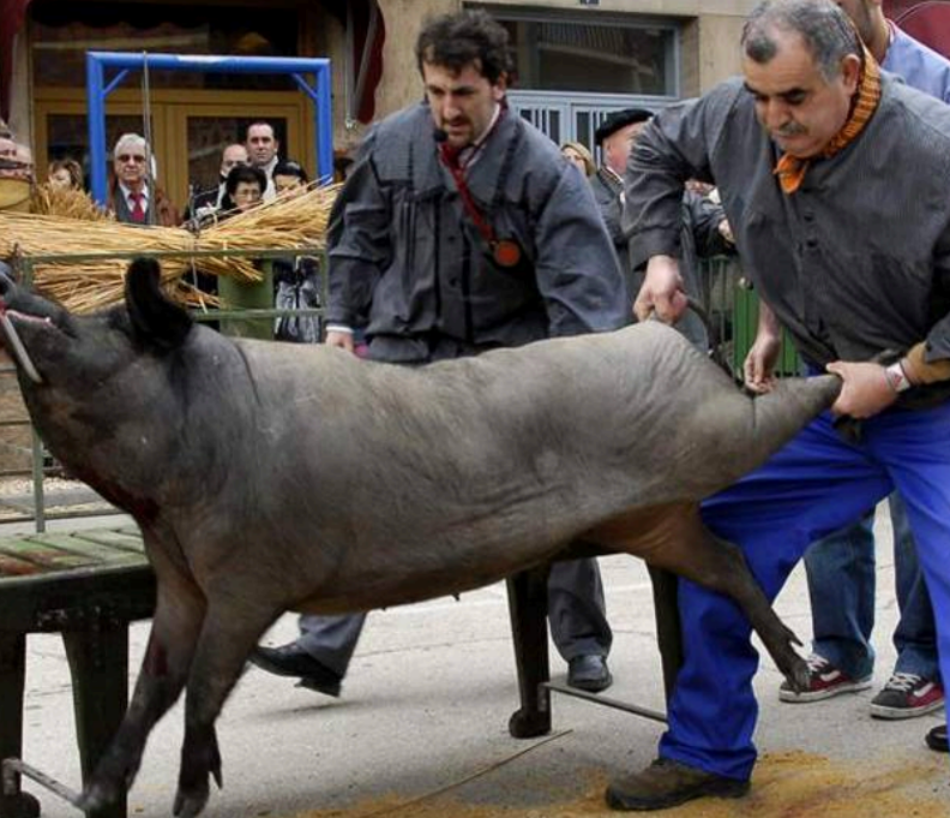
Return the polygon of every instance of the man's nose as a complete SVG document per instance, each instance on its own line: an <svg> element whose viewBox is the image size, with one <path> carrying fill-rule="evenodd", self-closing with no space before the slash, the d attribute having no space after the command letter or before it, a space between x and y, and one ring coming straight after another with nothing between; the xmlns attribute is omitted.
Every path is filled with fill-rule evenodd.
<svg viewBox="0 0 950 818"><path fill-rule="evenodd" d="M764 123L769 130L779 130L788 124L790 118L789 115L788 106L780 100L771 100L765 104Z"/></svg>
<svg viewBox="0 0 950 818"><path fill-rule="evenodd" d="M441 111L443 121L451 121L455 119L460 115L461 111L455 99L450 95L446 95L442 102Z"/></svg>

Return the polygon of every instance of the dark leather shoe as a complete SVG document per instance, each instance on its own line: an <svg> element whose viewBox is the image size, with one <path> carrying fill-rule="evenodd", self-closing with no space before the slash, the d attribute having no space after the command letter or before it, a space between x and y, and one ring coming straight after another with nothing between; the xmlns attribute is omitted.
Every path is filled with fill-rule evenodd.
<svg viewBox="0 0 950 818"><path fill-rule="evenodd" d="M567 682L569 686L590 692L600 692L606 689L611 685L613 680L605 657L594 654L575 657L569 661L569 666Z"/></svg>
<svg viewBox="0 0 950 818"><path fill-rule="evenodd" d="M277 675L300 678L299 686L314 690L329 696L336 697L340 695L342 679L340 675L328 668L300 647L295 641L286 645L275 648L257 646L248 659L255 665L264 670Z"/></svg>
<svg viewBox="0 0 950 818"><path fill-rule="evenodd" d="M948 746L948 733L946 725L940 725L930 730L926 735L925 740L928 747L932 750L945 753L950 751L950 746Z"/></svg>
<svg viewBox="0 0 950 818"><path fill-rule="evenodd" d="M749 781L726 778L668 759L659 758L644 770L611 783L606 792L607 805L615 810L645 811L669 808L701 797L710 796L725 798L736 798L746 795L749 789Z"/></svg>

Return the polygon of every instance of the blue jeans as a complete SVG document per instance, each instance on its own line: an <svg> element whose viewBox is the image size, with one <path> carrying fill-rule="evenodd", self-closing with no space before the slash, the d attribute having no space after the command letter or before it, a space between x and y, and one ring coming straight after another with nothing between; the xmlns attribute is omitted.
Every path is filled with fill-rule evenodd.
<svg viewBox="0 0 950 818"><path fill-rule="evenodd" d="M814 421L762 467L703 503L703 520L717 535L737 544L768 597L773 600L807 547L813 542L856 521L896 488L903 498L934 609L942 676L950 679L950 407L950 402L933 409L913 412L889 411L863 422L863 441L856 446L843 440L834 429L827 412ZM753 735L758 711L752 685L759 658L751 643L749 623L733 600L681 579L678 590L685 658L669 706L669 726L660 743L660 755L723 777L748 780L756 759Z"/></svg>
<svg viewBox="0 0 950 818"><path fill-rule="evenodd" d="M834 533L809 547L804 557L813 617L813 650L855 680L872 675L875 655L870 639L874 624L875 600L875 559L872 510L853 526ZM940 681L936 642L936 630L930 598L921 572L905 506L897 493L891 493L889 502L894 538L895 577L898 603L901 616L893 637L898 656L894 672L912 673L930 680Z"/></svg>

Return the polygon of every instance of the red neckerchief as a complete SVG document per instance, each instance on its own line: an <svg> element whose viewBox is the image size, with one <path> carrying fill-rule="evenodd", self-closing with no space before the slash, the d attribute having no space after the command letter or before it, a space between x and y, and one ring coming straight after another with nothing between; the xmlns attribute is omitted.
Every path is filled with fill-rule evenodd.
<svg viewBox="0 0 950 818"><path fill-rule="evenodd" d="M440 159L452 176L465 209L485 243L489 247L496 262L502 267L513 267L520 261L521 251L517 243L510 239L498 239L492 227L475 202L469 189L465 177L465 172L485 147L492 134L508 111L503 100L500 104L501 109L486 133L475 145L456 148L443 142L438 147ZM473 147L474 151L462 165L460 155L469 147Z"/></svg>

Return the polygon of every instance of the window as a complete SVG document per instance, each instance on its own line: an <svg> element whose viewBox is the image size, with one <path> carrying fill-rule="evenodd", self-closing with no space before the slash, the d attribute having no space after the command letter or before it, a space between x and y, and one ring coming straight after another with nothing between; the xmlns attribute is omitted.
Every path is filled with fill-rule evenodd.
<svg viewBox="0 0 950 818"><path fill-rule="evenodd" d="M546 12L515 7L483 6L509 30L516 70L515 88L525 91L547 91L669 97L679 97L678 54L679 28L675 21L630 15L581 14Z"/></svg>
<svg viewBox="0 0 950 818"><path fill-rule="evenodd" d="M77 2L66 4L33 4L31 14L31 32L34 86L39 87L85 87L85 50L126 51L184 54L216 54L246 56L297 56L297 12L291 9L230 9L225 6L171 6ZM171 72L156 72L149 80L153 87L262 90L296 90L292 80L286 76Z"/></svg>

